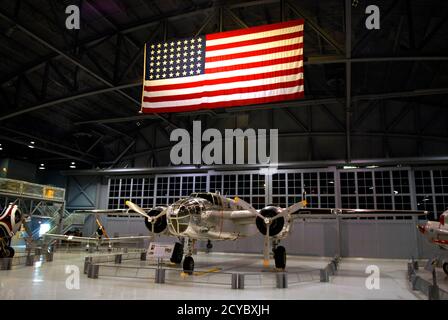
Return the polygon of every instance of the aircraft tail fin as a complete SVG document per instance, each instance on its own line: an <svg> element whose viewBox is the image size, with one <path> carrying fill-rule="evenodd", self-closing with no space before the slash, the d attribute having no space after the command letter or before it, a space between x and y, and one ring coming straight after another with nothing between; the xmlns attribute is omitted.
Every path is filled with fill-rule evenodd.
<svg viewBox="0 0 448 320"><path fill-rule="evenodd" d="M439 219L440 225L444 226L446 221L448 218L448 210L444 212L443 212Z"/></svg>

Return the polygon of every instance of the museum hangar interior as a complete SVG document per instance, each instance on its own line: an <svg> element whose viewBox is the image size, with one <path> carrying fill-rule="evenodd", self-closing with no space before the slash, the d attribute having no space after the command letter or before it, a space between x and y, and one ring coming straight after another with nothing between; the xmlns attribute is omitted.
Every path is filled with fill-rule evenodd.
<svg viewBox="0 0 448 320"><path fill-rule="evenodd" d="M288 253L289 287L293 294L264 287L264 280L246 278L246 290L241 291L239 298L349 298L423 299L448 297L448 280L443 270L437 269L439 291L412 290L432 275L409 271L408 264L435 259L448 270L442 247L428 241L418 230L427 220L438 221L448 207L448 111L446 107L448 92L448 5L442 1L394 1L379 5L380 28L368 29L366 1L258 0L239 1L181 0L146 1L117 0L35 1L0 1L0 204L3 215L12 201L26 218L26 230L18 231L7 245L16 251L15 259L34 255L50 252L56 254L38 266L41 279L62 283L20 292L16 285L30 283L37 279L18 262L3 263L0 279L12 298L81 298L89 291L92 298L115 298L106 290L116 285L117 267L99 265L99 285L91 279L98 278L98 269L90 268L81 281L81 291L66 291L64 273L57 268L70 262L82 266L87 255L101 255L103 251L84 250L85 244L74 245L68 241L53 241L52 250L46 249L45 233L89 237L103 227L109 238L150 235L151 227L140 214L125 212L128 200L149 212L153 207L168 206L192 194L214 193L230 199L241 199L258 210L271 206L285 208L306 199L306 209L366 209L366 216L345 216L335 219L301 217L296 220L289 236L282 242ZM165 113L141 113L145 43L161 43L216 33L290 21L303 19L303 98L258 104ZM192 132L195 120L201 122L201 130L250 129L278 129L278 163L207 164L203 163L173 165L170 155L175 142L169 137L176 128ZM216 267L230 274L232 270L260 272L266 234L258 233L253 237L231 241L208 241L200 238L195 244L194 253L198 252L196 269ZM189 298L225 298L233 294L231 290L218 288L207 270L202 278L209 286L195 288L195 279L180 285L175 282L156 288L153 279L143 283L134 279L118 282L124 298L173 297L172 292L179 290ZM381 290L370 290L365 287L365 267L378 264L387 277ZM115 244L103 255L116 255L145 253L152 236L135 244ZM80 28L68 29L66 8L71 5L77 6L80 14ZM322 285L322 272L310 280L299 272L326 270L330 280ZM171 243L177 240L164 234L155 241ZM448 244L446 230L439 240ZM350 286L353 294L344 293L344 286ZM88 210L104 210L99 216Z"/></svg>

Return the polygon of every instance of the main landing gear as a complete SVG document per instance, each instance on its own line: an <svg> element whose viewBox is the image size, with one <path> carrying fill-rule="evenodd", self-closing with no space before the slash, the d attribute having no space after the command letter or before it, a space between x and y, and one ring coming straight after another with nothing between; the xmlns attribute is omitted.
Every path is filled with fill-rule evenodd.
<svg viewBox="0 0 448 320"><path fill-rule="evenodd" d="M448 275L448 262L444 262L446 263L443 263L442 268L446 275Z"/></svg>
<svg viewBox="0 0 448 320"><path fill-rule="evenodd" d="M272 249L274 256L275 265L276 269L279 269L284 270L286 266L286 250L283 246L279 245L279 241L278 239L274 239L272 243Z"/></svg>
<svg viewBox="0 0 448 320"><path fill-rule="evenodd" d="M193 252L193 241L187 238L180 241L182 242L176 242L174 246L173 253L170 260L173 263L177 264L181 264L183 258L183 272L187 274L192 275L194 270L194 260L192 256ZM184 246L186 248L185 259L184 256Z"/></svg>
<svg viewBox="0 0 448 320"><path fill-rule="evenodd" d="M176 242L174 246L173 253L170 260L172 263L179 264L182 262L183 254L184 247L182 243L178 242Z"/></svg>
<svg viewBox="0 0 448 320"><path fill-rule="evenodd" d="M186 245L186 255L184 259L183 265L183 269L184 273L189 274L187 275L192 275L194 270L194 260L192 256L193 252L193 250L194 240L188 239L189 238L185 239Z"/></svg>
<svg viewBox="0 0 448 320"><path fill-rule="evenodd" d="M284 247L282 246L277 246L273 251L274 255L275 267L278 269L285 269L286 265L286 251Z"/></svg>
<svg viewBox="0 0 448 320"><path fill-rule="evenodd" d="M15 253L15 250L4 241L5 240L0 239L1 243L0 244L0 258L10 258L14 257Z"/></svg>

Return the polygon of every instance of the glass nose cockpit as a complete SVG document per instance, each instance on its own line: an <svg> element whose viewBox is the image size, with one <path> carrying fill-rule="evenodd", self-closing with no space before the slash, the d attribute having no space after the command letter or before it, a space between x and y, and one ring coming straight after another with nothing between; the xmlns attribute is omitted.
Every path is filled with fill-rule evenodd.
<svg viewBox="0 0 448 320"><path fill-rule="evenodd" d="M201 214L206 208L206 202L204 199L192 198L188 198L179 200L172 205L167 216L168 226L171 232L179 235L186 231L192 220L196 220L200 219Z"/></svg>

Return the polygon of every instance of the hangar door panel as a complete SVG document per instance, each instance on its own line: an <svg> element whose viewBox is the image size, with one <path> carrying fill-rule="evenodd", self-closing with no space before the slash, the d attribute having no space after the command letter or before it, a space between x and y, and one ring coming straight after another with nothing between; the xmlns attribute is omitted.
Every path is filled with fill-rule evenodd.
<svg viewBox="0 0 448 320"><path fill-rule="evenodd" d="M412 256L417 256L417 249L415 246L416 241L413 222L411 221L355 221L341 220L341 252L342 256L351 257L394 258L401 258L406 259Z"/></svg>
<svg viewBox="0 0 448 320"><path fill-rule="evenodd" d="M336 223L333 221L295 221L291 234L286 239L282 241L288 253L301 255L324 256L334 256L337 251L337 241Z"/></svg>

